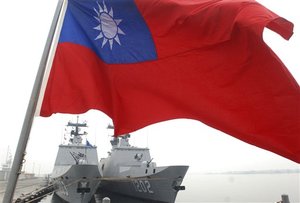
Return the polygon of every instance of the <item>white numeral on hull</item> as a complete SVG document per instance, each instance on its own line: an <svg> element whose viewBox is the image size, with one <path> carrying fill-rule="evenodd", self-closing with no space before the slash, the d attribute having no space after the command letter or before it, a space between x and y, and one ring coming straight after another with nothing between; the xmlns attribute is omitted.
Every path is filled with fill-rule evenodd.
<svg viewBox="0 0 300 203"><path fill-rule="evenodd" d="M133 180L132 183L134 187L135 191L142 193L150 193L150 194L154 193L151 189L151 185L149 181L147 180Z"/></svg>

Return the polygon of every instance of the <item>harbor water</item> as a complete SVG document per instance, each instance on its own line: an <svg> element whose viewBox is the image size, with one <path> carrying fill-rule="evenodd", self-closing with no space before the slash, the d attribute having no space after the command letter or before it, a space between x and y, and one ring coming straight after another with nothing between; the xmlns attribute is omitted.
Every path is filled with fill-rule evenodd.
<svg viewBox="0 0 300 203"><path fill-rule="evenodd" d="M274 173L272 174L188 174L185 179L184 184L187 189L183 192L178 194L176 202L185 203L210 202L223 202L246 203L272 203L280 201L282 193L288 195L291 203L300 203L300 173Z"/></svg>
<svg viewBox="0 0 300 203"><path fill-rule="evenodd" d="M177 196L176 203L194 203L207 202L211 203L216 202L249 203L274 203L280 201L282 194L287 194L289 197L290 203L300 203L300 173L281 173L259 174L207 174L187 173L183 183L186 188L184 191L180 191ZM107 197L111 198L111 203L153 203L153 201L148 201L135 199L103 191L100 194L96 195L97 199L93 202L99 203L102 198ZM61 203L62 201L57 197L52 195L45 198L40 202L47 203Z"/></svg>

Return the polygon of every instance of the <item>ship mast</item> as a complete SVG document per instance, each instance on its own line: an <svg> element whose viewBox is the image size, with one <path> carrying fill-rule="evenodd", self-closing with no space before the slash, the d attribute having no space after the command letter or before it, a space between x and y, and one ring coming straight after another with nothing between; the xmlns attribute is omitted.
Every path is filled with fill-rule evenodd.
<svg viewBox="0 0 300 203"><path fill-rule="evenodd" d="M80 123L79 122L79 116L77 116L77 121L78 122L74 123L70 121L68 122L67 127L71 127L75 128L75 130L71 130L70 135L71 133L70 143L73 144L82 144L82 140L81 136L85 135L88 133L85 131L82 133L80 133L80 129L83 128L88 127L86 122Z"/></svg>

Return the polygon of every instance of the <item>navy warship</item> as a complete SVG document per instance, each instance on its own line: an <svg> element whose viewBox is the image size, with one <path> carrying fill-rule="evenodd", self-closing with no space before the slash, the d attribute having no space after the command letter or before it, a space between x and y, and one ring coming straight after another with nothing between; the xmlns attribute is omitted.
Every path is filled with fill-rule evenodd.
<svg viewBox="0 0 300 203"><path fill-rule="evenodd" d="M77 123L68 122L67 128L72 130L70 132L66 131L65 136L67 135L69 139L68 143L59 145L59 149L57 155L53 171L51 175L51 180L54 185L55 190L55 194L64 200L71 203L88 202L92 199L97 188L99 184L100 178L100 174L98 166L98 162L97 147L90 144L87 139L84 144L83 141L82 136L87 134L86 132L80 133L82 129L87 127L87 122L79 123L77 118Z"/></svg>
<svg viewBox="0 0 300 203"><path fill-rule="evenodd" d="M99 189L132 197L169 203L175 202L178 191L186 189L181 184L188 169L188 166L164 166L158 167L151 157L148 148L142 148L131 146L129 143L130 133L119 137L114 137L111 141L112 148L107 157L100 160L99 165L100 173L102 177Z"/></svg>

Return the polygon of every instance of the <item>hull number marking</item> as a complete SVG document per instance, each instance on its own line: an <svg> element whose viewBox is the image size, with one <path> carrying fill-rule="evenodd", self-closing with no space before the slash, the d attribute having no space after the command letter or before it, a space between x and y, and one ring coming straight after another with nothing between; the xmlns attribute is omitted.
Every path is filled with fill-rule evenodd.
<svg viewBox="0 0 300 203"><path fill-rule="evenodd" d="M148 193L153 194L154 192L152 191L150 182L147 180L134 180L132 183L134 187L135 191L142 193Z"/></svg>

